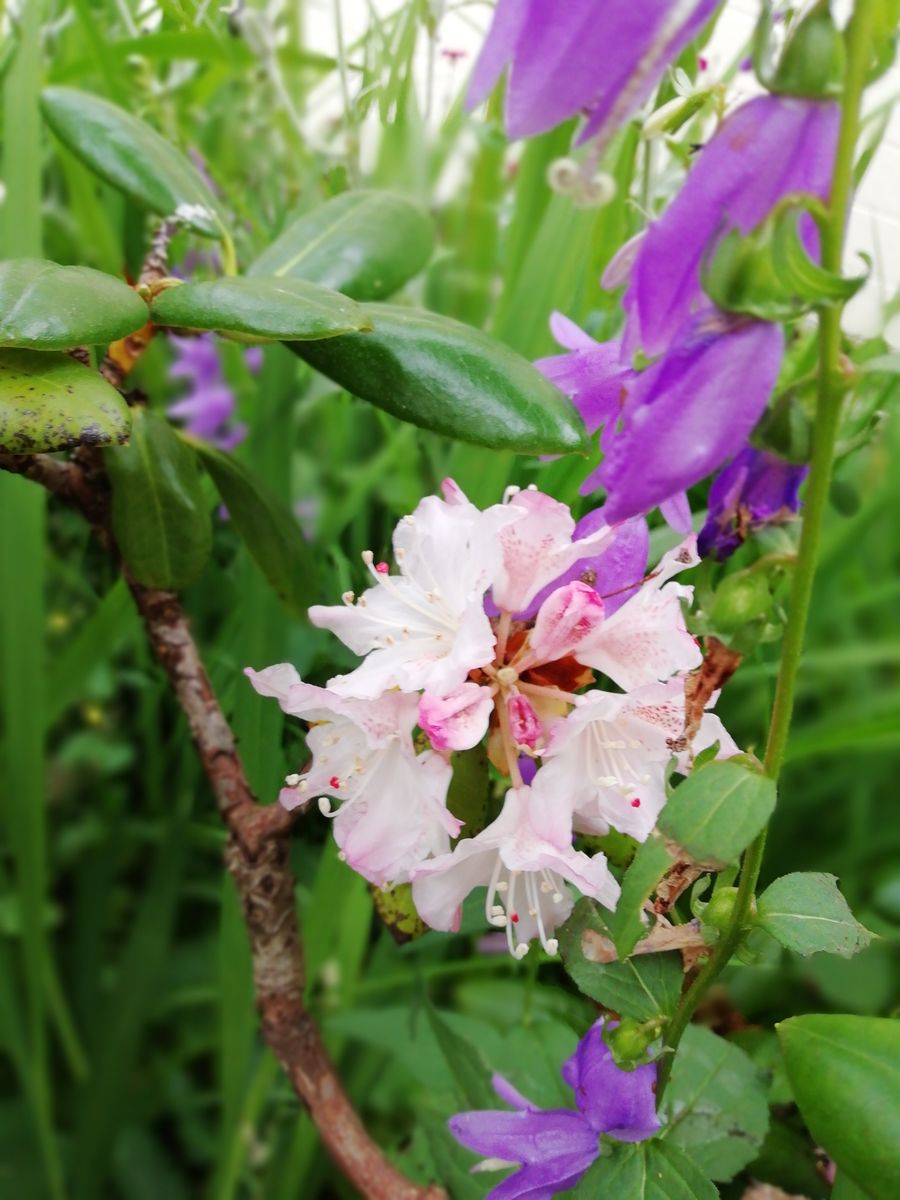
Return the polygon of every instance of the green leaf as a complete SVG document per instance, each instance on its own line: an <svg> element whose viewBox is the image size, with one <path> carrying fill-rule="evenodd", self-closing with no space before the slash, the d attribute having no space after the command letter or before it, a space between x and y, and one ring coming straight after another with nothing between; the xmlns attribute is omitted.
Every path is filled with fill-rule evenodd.
<svg viewBox="0 0 900 1200"><path fill-rule="evenodd" d="M211 525L207 502L204 498L195 454L163 419L144 409L135 409L130 444L106 453L106 464L112 486L112 526L115 539L133 577L143 585L156 588L181 588L201 574L211 550Z"/></svg>
<svg viewBox="0 0 900 1200"><path fill-rule="evenodd" d="M42 107L45 118L56 136L80 159L99 176L126 194L140 206L166 217L176 217L195 232L214 238L222 238L225 230L218 204L197 169L169 142L141 119L101 98L73 88L52 86L42 92Z"/></svg>
<svg viewBox="0 0 900 1200"><path fill-rule="evenodd" d="M345 296L313 283L295 279L225 277L220 279L171 287L157 294L152 303L151 314L155 324L172 327L215 331L247 341L321 339L351 332L371 329L371 321L363 308Z"/></svg>
<svg viewBox="0 0 900 1200"><path fill-rule="evenodd" d="M344 193L294 220L248 269L249 276L269 275L307 279L344 293L358 300L377 300L391 295L422 269L430 256L433 244L433 229L431 221L423 210L408 200L390 193L363 190Z"/></svg>
<svg viewBox="0 0 900 1200"><path fill-rule="evenodd" d="M530 454L587 451L584 426L572 404L519 355L481 331L432 313L385 305L371 305L368 309L373 321L373 332L333 338L326 342L293 344L291 348L309 364L351 392L403 420L467 442Z"/></svg>
<svg viewBox="0 0 900 1200"><path fill-rule="evenodd" d="M147 306L134 290L118 279L87 267L61 266L46 260L23 258L0 263L0 346L14 346L46 351L63 350L82 345L103 345L122 338L143 326L149 318Z"/></svg>
<svg viewBox="0 0 900 1200"><path fill-rule="evenodd" d="M277 595L297 615L305 616L306 609L316 600L318 577L317 561L310 544L306 541L295 517L241 462L205 443L197 441L190 443L212 478L233 523L253 559Z"/></svg>
<svg viewBox="0 0 900 1200"><path fill-rule="evenodd" d="M0 447L20 454L68 449L79 445L108 446L127 440L132 414L121 396L97 373L68 356L50 352L17 349L0 351Z"/></svg>
<svg viewBox="0 0 900 1200"><path fill-rule="evenodd" d="M775 783L754 766L735 758L711 762L691 775L676 788L662 812L658 824L660 830L675 841L697 862L712 867L723 867L735 860L765 825L774 809L776 794Z"/></svg>
<svg viewBox="0 0 900 1200"><path fill-rule="evenodd" d="M900 1190L900 1021L860 1016L812 1014L783 1020L777 1027L795 1099L813 1137L871 1200L897 1200Z"/></svg>
<svg viewBox="0 0 900 1200"><path fill-rule="evenodd" d="M497 1107L497 1099L491 1084L491 1074L477 1047L451 1027L429 1002L426 1009L433 1034L455 1081L461 1101L470 1109L491 1109Z"/></svg>
<svg viewBox="0 0 900 1200"><path fill-rule="evenodd" d="M580 991L602 1005L623 1015L645 1020L659 1015L670 1016L678 1003L683 976L680 955L676 952L647 955L609 963L596 963L586 957L582 940L585 933L593 932L608 937L609 931L594 902L584 897L576 905L572 914L558 932L561 956L566 969Z"/></svg>
<svg viewBox="0 0 900 1200"><path fill-rule="evenodd" d="M674 1061L670 1083L665 1098L667 1121L663 1137L680 1147L714 1180L726 1182L756 1157L768 1130L769 1116L766 1092L762 1076L750 1058L738 1047L700 1026L688 1026Z"/></svg>
<svg viewBox="0 0 900 1200"><path fill-rule="evenodd" d="M745 236L733 229L720 240L702 267L702 282L707 295L725 312L744 314L770 321L791 320L815 308L846 302L864 285L867 275L845 278L825 270L809 257L799 234L802 200L790 198L790 206L784 202L759 228Z"/></svg>
<svg viewBox="0 0 900 1200"><path fill-rule="evenodd" d="M403 944L421 936L427 931L428 927L418 914L412 896L412 884L404 883L385 890L371 884L370 891L376 913L398 944Z"/></svg>
<svg viewBox="0 0 900 1200"><path fill-rule="evenodd" d="M447 806L450 812L465 824L460 836L472 837L485 828L488 818L488 805L490 794L490 781L487 752L484 746L480 745L467 750L454 753L451 758L453 773L447 797Z"/></svg>
<svg viewBox="0 0 900 1200"><path fill-rule="evenodd" d="M828 952L849 958L869 944L872 936L854 917L846 901L838 889L836 877L830 874L797 872L784 876L774 881L759 898L757 924L787 948L805 956L820 952Z"/></svg>
<svg viewBox="0 0 900 1200"><path fill-rule="evenodd" d="M621 895L615 910L606 919L620 959L625 959L651 927L643 922L644 904L673 862L663 839L657 835L653 835L639 845L634 858L623 878Z"/></svg>
<svg viewBox="0 0 900 1200"><path fill-rule="evenodd" d="M641 1144L616 1146L594 1162L572 1191L565 1193L571 1200L632 1200L718 1200L717 1189L688 1156L667 1141L652 1140Z"/></svg>

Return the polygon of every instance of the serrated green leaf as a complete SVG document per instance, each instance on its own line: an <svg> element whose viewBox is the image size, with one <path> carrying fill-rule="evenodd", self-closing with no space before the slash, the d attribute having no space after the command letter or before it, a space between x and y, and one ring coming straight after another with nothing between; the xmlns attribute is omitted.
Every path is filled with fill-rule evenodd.
<svg viewBox="0 0 900 1200"><path fill-rule="evenodd" d="M399 945L421 937L429 928L418 914L412 896L411 884L405 882L387 890L371 885L370 892L375 910L379 918Z"/></svg>
<svg viewBox="0 0 900 1200"><path fill-rule="evenodd" d="M769 1114L765 1087L760 1073L752 1061L741 1049L703 1027L689 1025L679 1046L665 1100L667 1119L664 1136L687 1153L707 1175L718 1182L726 1182L756 1157L768 1130Z"/></svg>
<svg viewBox="0 0 900 1200"><path fill-rule="evenodd" d="M69 449L79 445L110 446L126 441L131 423L131 413L120 394L97 373L68 356L52 352L17 349L0 351L0 447L18 453L33 453Z"/></svg>
<svg viewBox="0 0 900 1200"><path fill-rule="evenodd" d="M674 1145L662 1140L653 1140L636 1145L617 1146L594 1162L575 1187L566 1194L572 1200L689 1200L717 1200L717 1189L690 1158Z"/></svg>
<svg viewBox="0 0 900 1200"><path fill-rule="evenodd" d="M117 340L142 327L149 318L147 306L134 290L118 279L87 267L61 266L46 260L23 258L0 262L0 346L29 348L43 351L64 350L83 345L102 345Z"/></svg>
<svg viewBox="0 0 900 1200"><path fill-rule="evenodd" d="M248 341L321 339L371 328L371 320L361 306L339 293L304 280L266 277L224 277L219 279L171 287L157 294L151 305L151 315L155 324L178 328L214 331Z"/></svg>
<svg viewBox="0 0 900 1200"><path fill-rule="evenodd" d="M433 225L426 212L405 198L385 192L362 190L344 193L294 220L248 269L248 276L270 275L310 280L359 300L379 300L394 293L423 268L431 253L433 242Z"/></svg>
<svg viewBox="0 0 900 1200"><path fill-rule="evenodd" d="M177 217L189 228L208 237L221 238L226 230L217 202L198 171L180 151L142 120L106 100L74 88L54 86L43 90L41 103L44 116L56 136L80 159L99 176L126 194L140 206L166 217Z"/></svg>
<svg viewBox="0 0 900 1200"><path fill-rule="evenodd" d="M677 842L696 862L713 867L723 867L734 861L765 825L774 809L776 793L774 782L755 767L734 758L712 762L693 773L676 788L662 812L658 824L660 831Z"/></svg>
<svg viewBox="0 0 900 1200"><path fill-rule="evenodd" d="M797 872L778 878L759 896L757 924L787 948L805 956L820 952L834 953L849 958L869 944L872 936L854 917L846 901L838 889L836 877L830 874Z"/></svg>
<svg viewBox="0 0 900 1200"><path fill-rule="evenodd" d="M135 409L129 445L107 451L105 458L112 487L111 510L113 534L130 572L139 583L152 588L181 588L201 574L211 551L211 525L209 509L203 495L196 457L165 420L143 409Z"/></svg>
<svg viewBox="0 0 900 1200"><path fill-rule="evenodd" d="M594 963L585 956L582 939L587 930L609 937L610 932L594 901L584 898L576 904L572 914L557 933L564 966L580 991L604 1006L623 1015L645 1020L659 1015L670 1016L678 1003L683 976L680 955L674 952L646 955L608 963Z"/></svg>
<svg viewBox="0 0 900 1200"><path fill-rule="evenodd" d="M316 343L291 343L291 349L316 369L351 392L403 420L463 441L530 454L578 452L587 449L586 432L576 409L528 361L483 332L436 314L389 305L368 305L374 328L371 333L351 334Z"/></svg>
<svg viewBox="0 0 900 1200"><path fill-rule="evenodd" d="M233 523L253 559L275 592L290 610L302 617L317 595L318 568L315 555L292 514L239 460L199 441L191 444L211 476Z"/></svg>
<svg viewBox="0 0 900 1200"><path fill-rule="evenodd" d="M794 1095L811 1134L837 1164L872 1200L895 1200L900 1194L900 1020L825 1014L812 1014L788 1019L777 1026Z"/></svg>
<svg viewBox="0 0 900 1200"><path fill-rule="evenodd" d="M623 877L621 894L615 910L605 920L612 934L619 959L626 959L636 945L652 926L647 924L641 919L645 903L673 861L662 838L654 834L638 846L634 859Z"/></svg>

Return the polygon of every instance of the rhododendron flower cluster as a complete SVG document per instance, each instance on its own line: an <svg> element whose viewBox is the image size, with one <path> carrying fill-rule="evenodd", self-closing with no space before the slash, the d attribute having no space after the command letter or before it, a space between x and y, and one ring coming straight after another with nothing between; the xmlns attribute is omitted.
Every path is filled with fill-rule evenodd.
<svg viewBox="0 0 900 1200"><path fill-rule="evenodd" d="M603 835L613 828L643 841L653 828L666 797L666 775L684 725L684 676L700 664L701 652L685 626L682 606L693 590L673 578L697 562L693 535L673 550L647 575L647 534L642 518L611 528L591 514L577 526L567 506L534 489L510 489L505 502L479 511L449 479L441 497L427 497L394 530L393 564L362 555L373 583L362 595L344 594L342 605L312 607L311 622L333 632L363 660L357 668L318 687L305 683L288 663L246 672L257 691L278 700L284 712L309 722L309 769L287 778L280 800L289 809L317 799L347 863L379 888L411 881L416 908L429 926L443 930L458 929L462 902L475 888L485 887L485 921L506 931L510 952L521 958L536 937L550 954L557 950L554 931L572 910L572 888L612 909L620 891L602 853L589 854L573 845L576 833ZM501 809L485 829L469 830L446 806L455 753L482 743L506 787ZM718 742L722 754L735 749L715 716L706 714L694 748Z"/></svg>

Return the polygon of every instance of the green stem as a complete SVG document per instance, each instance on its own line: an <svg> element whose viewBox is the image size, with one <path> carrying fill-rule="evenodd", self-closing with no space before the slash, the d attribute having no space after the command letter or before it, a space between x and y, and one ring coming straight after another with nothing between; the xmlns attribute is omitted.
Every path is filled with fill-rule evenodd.
<svg viewBox="0 0 900 1200"><path fill-rule="evenodd" d="M809 481L804 500L804 516L792 586L790 609L783 644L764 762L764 770L774 781L779 778L788 738L824 520L831 483L832 467L845 387L840 368L841 323L842 305L833 305L819 311L819 353L817 406ZM842 101L842 114L827 216L822 226L822 267L835 274L841 271L845 228L852 189L854 153L859 131L861 100L866 81L874 19L875 0L857 0L847 32L847 66ZM700 1001L734 954L749 922L766 843L767 829L763 830L744 854L739 887L731 920L708 960L687 990L669 1026L665 1042L667 1053L660 1064L657 1097L661 1100L669 1078L675 1050Z"/></svg>

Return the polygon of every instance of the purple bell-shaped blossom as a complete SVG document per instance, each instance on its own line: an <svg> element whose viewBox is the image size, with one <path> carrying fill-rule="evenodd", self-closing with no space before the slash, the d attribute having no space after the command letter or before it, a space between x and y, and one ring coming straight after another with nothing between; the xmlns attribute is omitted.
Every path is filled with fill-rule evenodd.
<svg viewBox="0 0 900 1200"><path fill-rule="evenodd" d="M588 115L578 141L594 138L603 143L644 104L666 68L701 30L716 9L718 0L603 0L564 0L498 0L493 22L473 72L468 99L471 107L486 99L507 64L509 69L506 103L506 125L510 137L518 138L542 132L577 114Z"/></svg>
<svg viewBox="0 0 900 1200"><path fill-rule="evenodd" d="M645 1064L627 1072L617 1066L602 1036L604 1023L601 1019L582 1038L574 1055L563 1064L562 1077L575 1093L577 1109L540 1109L497 1074L492 1082L499 1097L516 1110L477 1111L458 1114L449 1120L450 1131L459 1142L485 1157L484 1169L516 1166L520 1168L490 1191L486 1200L548 1200L575 1185L599 1154L599 1134L604 1134L623 1142L638 1142L653 1136L660 1126L655 1110L656 1064Z"/></svg>
<svg viewBox="0 0 900 1200"><path fill-rule="evenodd" d="M601 518L614 524L659 507L672 526L684 532L691 522L683 492L740 451L765 408L779 371L783 350L783 335L779 325L729 316L710 307L686 321L667 353L640 373L621 365L619 342L595 343L586 336L567 354L537 361L538 368L568 394L592 431L602 424L603 461L580 485L583 495L603 486L609 496ZM567 333L570 347L575 339L557 319L555 329Z"/></svg>
<svg viewBox="0 0 900 1200"><path fill-rule="evenodd" d="M806 193L824 200L828 194L836 149L840 112L838 104L782 95L756 97L734 111L723 123L697 157L681 190L659 219L650 225L638 248L624 304L628 317L624 343L629 355L639 348L651 358L666 351L689 316L708 304L701 288L701 263L722 236L734 228L746 235L765 220L776 204L787 195ZM815 229L809 221L804 238L810 251L816 253Z"/></svg>
<svg viewBox="0 0 900 1200"><path fill-rule="evenodd" d="M750 534L766 526L781 524L793 518L800 508L799 490L808 473L808 465L791 463L769 451L747 446L719 473L710 490L708 516L698 538L698 551L702 557L713 557L722 562L736 551Z"/></svg>

